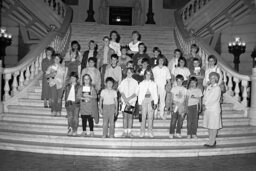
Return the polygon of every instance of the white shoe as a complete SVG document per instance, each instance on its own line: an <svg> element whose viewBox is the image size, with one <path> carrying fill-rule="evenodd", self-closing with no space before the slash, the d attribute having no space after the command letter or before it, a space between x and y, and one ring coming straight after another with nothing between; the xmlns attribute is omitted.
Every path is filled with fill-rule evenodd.
<svg viewBox="0 0 256 171"><path fill-rule="evenodd" d="M129 138L133 137L133 135L131 131L129 134L128 132L128 137L131 137Z"/></svg>
<svg viewBox="0 0 256 171"><path fill-rule="evenodd" d="M145 136L145 133L141 132L140 135L141 138Z"/></svg>
<svg viewBox="0 0 256 171"><path fill-rule="evenodd" d="M73 131L71 127L70 128L69 126L67 135L70 136L73 134Z"/></svg>
<svg viewBox="0 0 256 171"><path fill-rule="evenodd" d="M77 136L77 132L75 130L72 134L72 136Z"/></svg>
<svg viewBox="0 0 256 171"><path fill-rule="evenodd" d="M194 139L197 139L198 138L197 135L192 135L193 140Z"/></svg>
<svg viewBox="0 0 256 171"><path fill-rule="evenodd" d="M174 135L173 134L169 134L169 138L172 139L174 138Z"/></svg>
<svg viewBox="0 0 256 171"><path fill-rule="evenodd" d="M187 135L187 139L191 139L191 135Z"/></svg>
<svg viewBox="0 0 256 171"><path fill-rule="evenodd" d="M154 137L153 132L150 132L149 135L149 137L153 138Z"/></svg>
<svg viewBox="0 0 256 171"><path fill-rule="evenodd" d="M81 134L81 136L86 136L87 134L86 130L85 132L84 130Z"/></svg>
<svg viewBox="0 0 256 171"><path fill-rule="evenodd" d="M94 136L94 132L92 131L90 131L90 137L93 137Z"/></svg>
<svg viewBox="0 0 256 171"><path fill-rule="evenodd" d="M125 132L123 132L122 136L124 139L127 135L127 133Z"/></svg>
<svg viewBox="0 0 256 171"><path fill-rule="evenodd" d="M182 135L180 134L176 134L177 139L178 138L182 138Z"/></svg>

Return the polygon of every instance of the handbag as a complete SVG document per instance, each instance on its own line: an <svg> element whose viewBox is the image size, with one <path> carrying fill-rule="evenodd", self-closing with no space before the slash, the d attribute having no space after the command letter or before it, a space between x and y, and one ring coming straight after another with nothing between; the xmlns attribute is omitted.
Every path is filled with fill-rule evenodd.
<svg viewBox="0 0 256 171"><path fill-rule="evenodd" d="M130 114L134 114L135 108L135 107L130 105L126 105L124 109L124 112Z"/></svg>

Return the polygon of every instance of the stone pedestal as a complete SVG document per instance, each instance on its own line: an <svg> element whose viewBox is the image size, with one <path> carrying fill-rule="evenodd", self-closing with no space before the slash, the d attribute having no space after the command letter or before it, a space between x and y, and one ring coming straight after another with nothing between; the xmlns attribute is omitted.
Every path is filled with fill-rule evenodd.
<svg viewBox="0 0 256 171"><path fill-rule="evenodd" d="M252 126L256 126L256 68L254 68L252 69L251 84L251 104L248 112L248 116L250 120L250 125Z"/></svg>

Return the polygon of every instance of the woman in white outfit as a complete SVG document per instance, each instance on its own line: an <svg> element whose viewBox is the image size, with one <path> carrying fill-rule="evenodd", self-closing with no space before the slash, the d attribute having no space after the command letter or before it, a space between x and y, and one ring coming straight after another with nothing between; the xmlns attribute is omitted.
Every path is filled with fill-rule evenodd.
<svg viewBox="0 0 256 171"><path fill-rule="evenodd" d="M210 83L208 87L206 89L204 93L203 104L204 113L203 122L203 127L207 128L208 130L209 136L209 140L208 144L203 145L206 147L212 148L216 146L216 138L218 129L222 129L221 111L220 102L221 94L221 90L218 84L220 77L218 73L216 72L211 72L209 75L209 79Z"/></svg>

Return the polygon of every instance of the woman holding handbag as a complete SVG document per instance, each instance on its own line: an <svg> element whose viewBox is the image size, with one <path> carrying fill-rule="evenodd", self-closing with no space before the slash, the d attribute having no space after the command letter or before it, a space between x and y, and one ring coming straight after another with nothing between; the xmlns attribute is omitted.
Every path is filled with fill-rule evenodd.
<svg viewBox="0 0 256 171"><path fill-rule="evenodd" d="M135 107L136 99L137 101L136 91L138 86L138 82L134 79L133 80L132 76L134 72L133 68L128 68L126 73L127 77L123 80L122 81L119 86L118 89L121 95L121 99L122 103L121 111L123 112L123 121L124 131L122 135L122 137L127 137L125 136L131 137L133 136L131 131L133 120L133 115Z"/></svg>

